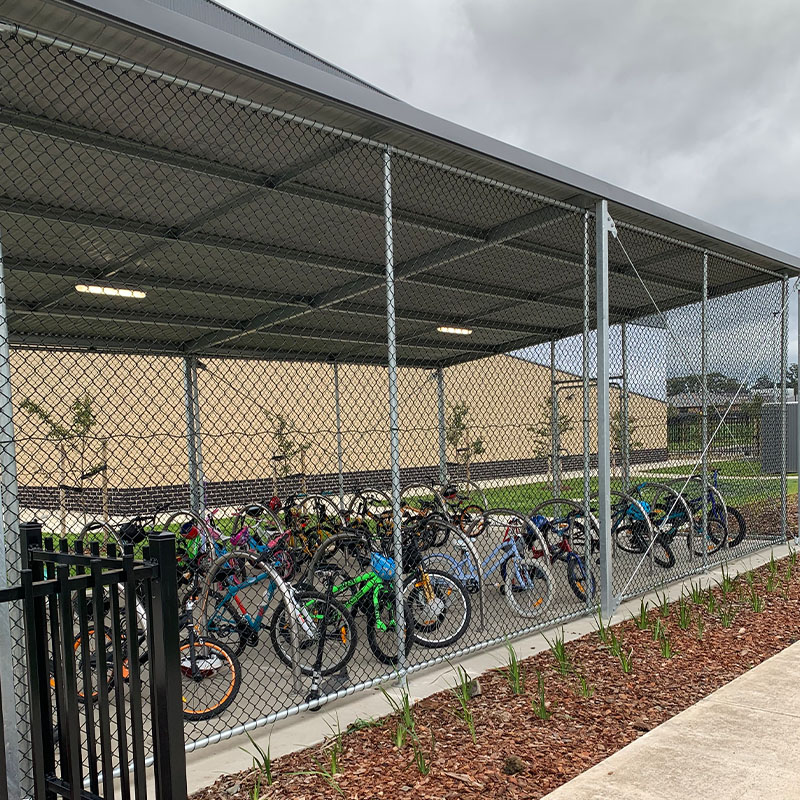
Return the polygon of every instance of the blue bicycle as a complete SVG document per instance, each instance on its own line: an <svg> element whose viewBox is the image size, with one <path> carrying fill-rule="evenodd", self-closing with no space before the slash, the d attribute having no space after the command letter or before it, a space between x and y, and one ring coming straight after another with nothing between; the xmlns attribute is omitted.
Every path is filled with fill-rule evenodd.
<svg viewBox="0 0 800 800"><path fill-rule="evenodd" d="M502 578L501 590L510 609L521 616L531 618L541 615L550 604L552 597L552 583L549 565L546 560L532 555L539 549L544 550L546 544L536 525L513 509L490 509L472 523L481 527L483 537L489 532L497 532L501 540L482 561L476 564L473 549L459 536L453 535L450 540L459 551L459 558L444 552L425 553L421 562L423 569L440 571L452 575L471 593L477 593L491 576L499 571Z"/></svg>

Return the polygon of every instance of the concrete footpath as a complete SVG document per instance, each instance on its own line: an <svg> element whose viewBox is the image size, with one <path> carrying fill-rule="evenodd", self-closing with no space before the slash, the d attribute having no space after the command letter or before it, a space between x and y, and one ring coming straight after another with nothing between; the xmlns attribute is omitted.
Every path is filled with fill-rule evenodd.
<svg viewBox="0 0 800 800"><path fill-rule="evenodd" d="M800 796L800 646L798 642L723 687L546 796L545 800L712 800L797 800Z"/></svg>
<svg viewBox="0 0 800 800"><path fill-rule="evenodd" d="M326 706L319 712L303 712L270 726L253 730L251 734L257 743L265 749L269 746L273 758L321 741L339 724L342 730L356 719L382 716L389 712L386 700L378 690L367 690ZM253 749L245 736L239 736L187 754L187 775L190 793L211 783L222 774L231 773L248 768L253 760L244 750ZM407 686L413 699L418 700L452 686L454 682L452 667L445 664L410 675ZM473 676L504 664L507 655L503 644L456 660ZM785 544L756 552L729 564L731 574L757 567L769 561L772 552L776 559L787 555L789 547ZM543 636L539 633L515 640L514 645L521 659L548 648ZM566 622L563 627L565 639L572 640L595 630L595 620L585 617ZM690 748L681 748L670 768L676 771L698 762ZM788 752L793 746L794 737L785 735L775 743L775 757L784 756L791 765ZM621 605L610 622L628 618L639 606L639 597ZM690 579L704 586L715 584L720 578L720 569L716 568L701 576L694 576ZM675 601L689 581L689 577L683 582L677 582L666 587L666 594ZM574 797L637 797L641 795L606 794L602 792ZM798 792L791 796L800 799L800 759L796 759ZM728 757L720 747L706 762ZM653 784L658 791L665 787L661 775ZM383 686L391 693L397 692L396 684L388 683ZM700 793L693 800L702 800L713 795ZM641 797L670 797L674 795L650 794ZM747 797L764 797L768 795L756 793ZM793 719L791 724L796 726L799 720ZM675 798L688 796L676 793Z"/></svg>

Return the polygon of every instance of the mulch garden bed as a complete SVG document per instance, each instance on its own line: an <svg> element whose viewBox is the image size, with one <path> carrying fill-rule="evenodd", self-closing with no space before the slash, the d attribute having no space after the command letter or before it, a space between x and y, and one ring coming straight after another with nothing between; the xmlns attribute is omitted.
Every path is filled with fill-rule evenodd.
<svg viewBox="0 0 800 800"><path fill-rule="evenodd" d="M324 744L285 756L271 763L272 782L258 769L218 778L217 783L192 795L192 800L287 799L295 800L397 798L539 798L800 638L800 561L794 555L751 572L724 579L710 591L688 593L682 601L643 609L645 614L564 644L561 664L557 652L561 645L557 631L548 635L553 649L519 661L525 685L520 694L513 692L508 668L493 669L479 677L480 693L465 704L474 726L475 740L455 693L443 691L413 705L405 724L398 713L357 724Z"/></svg>

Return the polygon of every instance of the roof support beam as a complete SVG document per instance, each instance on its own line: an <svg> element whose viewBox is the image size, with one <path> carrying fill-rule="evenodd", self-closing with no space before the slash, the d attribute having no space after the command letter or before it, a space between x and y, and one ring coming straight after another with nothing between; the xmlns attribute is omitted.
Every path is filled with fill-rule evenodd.
<svg viewBox="0 0 800 800"><path fill-rule="evenodd" d="M572 212L556 207L546 206L498 225L486 231L480 242L458 241L398 264L395 269L395 280L409 278L434 267L450 263L509 239L556 222ZM219 334L216 338L212 335L206 336L189 345L192 351L216 344L227 343L241 336L285 322L310 312L288 309L280 309L253 318L238 335ZM383 278L370 278L359 279L319 294L312 301L313 308L325 308L352 299L382 286Z"/></svg>

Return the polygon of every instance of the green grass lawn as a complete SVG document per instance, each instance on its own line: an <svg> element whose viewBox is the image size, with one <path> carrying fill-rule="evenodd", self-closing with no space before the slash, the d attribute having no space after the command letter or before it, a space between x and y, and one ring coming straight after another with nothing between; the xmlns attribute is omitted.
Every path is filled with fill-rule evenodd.
<svg viewBox="0 0 800 800"><path fill-rule="evenodd" d="M727 460L713 461L709 463L709 471L717 470L720 476L757 476L766 475L762 472L760 463L749 460L741 459L737 460ZM648 474L688 475L695 464L693 460L690 464L660 467L653 467L645 471ZM771 477L778 477L771 474L766 474ZM695 471L699 472L699 465Z"/></svg>

